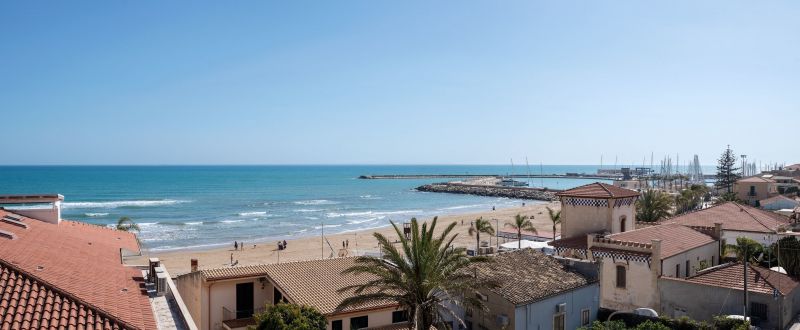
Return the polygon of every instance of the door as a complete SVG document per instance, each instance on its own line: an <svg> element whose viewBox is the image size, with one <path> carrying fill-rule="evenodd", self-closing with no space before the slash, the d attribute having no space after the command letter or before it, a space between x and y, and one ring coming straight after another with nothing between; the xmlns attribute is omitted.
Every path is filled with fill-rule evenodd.
<svg viewBox="0 0 800 330"><path fill-rule="evenodd" d="M236 285L236 318L238 319L247 318L252 316L254 312L254 285L251 281L250 283L240 283Z"/></svg>

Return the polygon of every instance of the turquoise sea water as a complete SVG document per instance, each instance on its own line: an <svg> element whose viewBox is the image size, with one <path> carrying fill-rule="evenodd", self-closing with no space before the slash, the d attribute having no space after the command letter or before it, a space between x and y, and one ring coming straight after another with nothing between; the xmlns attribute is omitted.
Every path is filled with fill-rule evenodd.
<svg viewBox="0 0 800 330"><path fill-rule="evenodd" d="M468 212L520 205L519 200L461 195L417 192L413 189L422 184L445 180L359 180L359 174L509 173L511 166L2 166L0 170L0 194L59 193L65 196L62 218L103 225L113 224L120 216L128 216L141 225L141 240L151 251L211 247L231 244L234 240L252 242L319 234L323 222L327 233L350 231L387 226L390 220L401 221L411 217L426 218L436 215ZM589 183L596 180L556 179L532 179L533 184L562 189ZM541 168L542 173L562 174L566 172L595 173L597 166L548 166ZM540 166L531 166L531 173L540 173ZM526 168L517 166L516 174L527 172Z"/></svg>

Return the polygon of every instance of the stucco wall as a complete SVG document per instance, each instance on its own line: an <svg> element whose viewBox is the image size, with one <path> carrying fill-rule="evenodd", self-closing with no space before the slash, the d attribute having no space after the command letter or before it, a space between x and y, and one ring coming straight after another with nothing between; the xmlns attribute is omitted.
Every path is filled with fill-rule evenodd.
<svg viewBox="0 0 800 330"><path fill-rule="evenodd" d="M608 230L608 223L610 215L610 211L608 207L583 206L575 206L562 203L562 238L568 238L576 236L583 236L588 233Z"/></svg>
<svg viewBox="0 0 800 330"><path fill-rule="evenodd" d="M743 201L747 201L751 205L755 205L755 202L760 200L765 199L777 194L777 189L775 183L761 182L753 182L751 183L745 182L741 183L737 183L734 185L734 189L738 198ZM755 196L749 196L751 186L755 186Z"/></svg>
<svg viewBox="0 0 800 330"><path fill-rule="evenodd" d="M211 282L209 289L210 291L210 309L202 312L207 313L210 311L210 323L211 327L203 329L220 329L223 319L223 306L234 313L236 309L236 284L241 283L254 283L254 309L264 308L269 301L270 305L272 300L268 300L272 292L271 286L267 285L263 288L257 278L248 278L229 281L225 281Z"/></svg>
<svg viewBox="0 0 800 330"><path fill-rule="evenodd" d="M203 329L203 315L202 311L203 305L203 300L202 298L205 294L202 289L202 278L200 272L196 272L179 276L174 282L175 282L177 289L196 325L199 329Z"/></svg>
<svg viewBox="0 0 800 330"><path fill-rule="evenodd" d="M695 275L700 265L700 261L705 260L708 266L711 266L712 255L715 264L719 264L719 257L718 253L719 249L719 243L715 241L715 242L699 247L677 255L672 256L663 260L662 267L662 275L671 277L675 277L676 265L680 265L680 273L678 277L685 278L685 264L687 260L690 262L690 271L689 276Z"/></svg>
<svg viewBox="0 0 800 330"><path fill-rule="evenodd" d="M363 312L352 313L339 315L329 316L328 319L327 329L331 330L332 322L336 320L342 320L343 330L350 330L350 319L356 317L368 315L368 327L374 327L383 326L392 324L392 313L397 310L394 307L385 309Z"/></svg>
<svg viewBox="0 0 800 330"><path fill-rule="evenodd" d="M629 310L640 307L648 307L658 310L658 294L656 286L657 277L651 270L646 262L617 260L615 262L610 258L604 258L600 263L600 283L601 297L600 306L606 308L618 310ZM616 268L617 264L626 267L626 284L625 288L618 288L616 281Z"/></svg>
<svg viewBox="0 0 800 330"><path fill-rule="evenodd" d="M668 278L660 278L659 284L662 306L661 314L671 317L687 316L693 319L709 321L716 315L743 315L743 290L732 290L727 288L696 284ZM775 328L778 322L781 301L773 299L771 295L758 294L751 292L749 296L750 301L768 305L768 319L766 324L760 324L760 327L766 329ZM793 316L791 298L784 302L783 320L785 325Z"/></svg>
<svg viewBox="0 0 800 330"><path fill-rule="evenodd" d="M565 329L575 329L581 326L581 311L588 308L590 315L590 323L596 318L599 307L599 286L597 282L593 284L574 290L527 305L516 307L513 317L515 327L509 327L508 329L526 330L529 329L552 329L554 316L558 305L564 303L566 304L565 322Z"/></svg>
<svg viewBox="0 0 800 330"><path fill-rule="evenodd" d="M612 228L611 233L618 233L622 231L621 228L620 220L622 216L626 217L625 231L635 230L635 208L633 204L629 206L613 207L611 216Z"/></svg>
<svg viewBox="0 0 800 330"><path fill-rule="evenodd" d="M467 319L472 321L473 325L473 329L480 329L479 325L482 325L488 329L501 329L501 328L497 321L498 316L505 315L509 320L509 324L505 329L514 329L514 318L516 306L511 303L501 296L489 290L480 290L488 299L484 302L489 309L489 312L474 311L471 317L468 316Z"/></svg>

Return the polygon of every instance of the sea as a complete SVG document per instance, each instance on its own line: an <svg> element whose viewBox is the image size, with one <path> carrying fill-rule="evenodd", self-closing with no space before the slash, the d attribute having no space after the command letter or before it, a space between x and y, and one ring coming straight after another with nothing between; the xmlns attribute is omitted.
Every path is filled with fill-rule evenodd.
<svg viewBox="0 0 800 330"><path fill-rule="evenodd" d="M236 241L255 243L315 235L319 235L324 226L325 233L338 233L389 226L391 220L400 223L411 218L428 219L438 215L473 212L521 205L523 201L514 199L451 194L418 192L414 188L424 184L456 179L403 179L371 180L357 179L362 175L389 174L530 174L596 173L599 166L584 165L576 166L550 165L523 167L495 165L469 166L464 165L396 166L286 166L0 166L0 194L33 194L56 193L64 195L62 218L104 226L113 226L121 216L129 217L139 225L141 243L151 251L165 251L185 249L204 249L229 245ZM582 179L530 179L530 185L557 189L565 189L597 181Z"/></svg>

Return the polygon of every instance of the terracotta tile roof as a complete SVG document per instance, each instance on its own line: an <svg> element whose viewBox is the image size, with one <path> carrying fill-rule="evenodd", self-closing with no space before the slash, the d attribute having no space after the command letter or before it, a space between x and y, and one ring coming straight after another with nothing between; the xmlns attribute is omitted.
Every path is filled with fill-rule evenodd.
<svg viewBox="0 0 800 330"><path fill-rule="evenodd" d="M785 169L791 171L793 171L800 170L800 163L797 163L799 164L796 164L785 166L784 170Z"/></svg>
<svg viewBox="0 0 800 330"><path fill-rule="evenodd" d="M777 231L782 227L790 225L790 218L779 214L732 202L728 202L700 210L688 213L669 219L663 220L662 223L674 223L691 226L702 226L713 227L715 222L722 222L722 230L727 230L751 232L768 233Z"/></svg>
<svg viewBox="0 0 800 330"><path fill-rule="evenodd" d="M603 183L597 182L588 184L560 192L556 194L557 196L572 197L595 198L607 199L612 198L637 197L639 193L633 190L617 187Z"/></svg>
<svg viewBox="0 0 800 330"><path fill-rule="evenodd" d="M392 302L379 303L350 307L340 311L336 311L336 307L346 298L353 296L353 292L338 293L337 290L352 285L363 284L376 278L372 275L366 274L341 276L341 272L355 264L356 257L342 258L324 259L283 263L201 270L202 276L208 281L241 278L266 276L294 303L312 306L327 315L360 310L386 308L397 305Z"/></svg>
<svg viewBox="0 0 800 330"><path fill-rule="evenodd" d="M58 290L72 296L76 305L81 304L106 313L121 323L127 323L131 328L148 329L156 329L156 323L148 297L140 287L143 281L141 271L121 264L120 249L139 251L138 244L133 234L93 225L71 221L63 221L59 224L48 223L18 215L5 210L0 210L0 217L11 215L21 220L28 228L5 222L0 222L0 230L15 233L15 239L0 238L0 260L28 274L35 274L37 279L49 285L52 290ZM36 316L34 309L26 309L26 314L22 317ZM11 285L8 281L3 285Z"/></svg>
<svg viewBox="0 0 800 330"><path fill-rule="evenodd" d="M738 182L751 183L762 183L760 182L774 183L775 181L771 179L757 176L750 176L752 177L743 178L737 181L738 184Z"/></svg>
<svg viewBox="0 0 800 330"><path fill-rule="evenodd" d="M548 244L560 250L563 249L567 249L586 250L588 246L587 239L587 235L580 235L568 238L564 238L548 242Z"/></svg>
<svg viewBox="0 0 800 330"><path fill-rule="evenodd" d="M661 258L667 258L701 246L715 242L713 238L683 225L671 223L648 227L610 235L606 237L615 240L630 242L634 242L650 244L653 239L661 239Z"/></svg>
<svg viewBox="0 0 800 330"><path fill-rule="evenodd" d="M531 249L523 249L512 252L502 253L493 258L493 262L476 264L471 267L476 270L481 278L490 279L496 282L498 287L489 289L515 305L521 305L536 301L595 282L595 280L587 278L579 273L569 270L553 258Z"/></svg>
<svg viewBox="0 0 800 330"><path fill-rule="evenodd" d="M787 275L761 267L748 264L748 291L753 292L773 295L773 289L777 289L781 295L787 295L793 291L800 283L795 279ZM702 271L696 275L684 279L668 278L671 280L677 280L706 285L728 288L738 290L744 290L743 285L744 265L740 263L732 263L718 266Z"/></svg>
<svg viewBox="0 0 800 330"><path fill-rule="evenodd" d="M796 200L785 196L783 195L777 195L772 197L761 200L760 203L763 206L765 204L780 201L789 201L795 203L795 204L800 203Z"/></svg>
<svg viewBox="0 0 800 330"><path fill-rule="evenodd" d="M0 260L0 329L46 329L67 328L74 329L78 328L89 329L128 329L132 327L87 304L70 294L60 290L13 266Z"/></svg>

